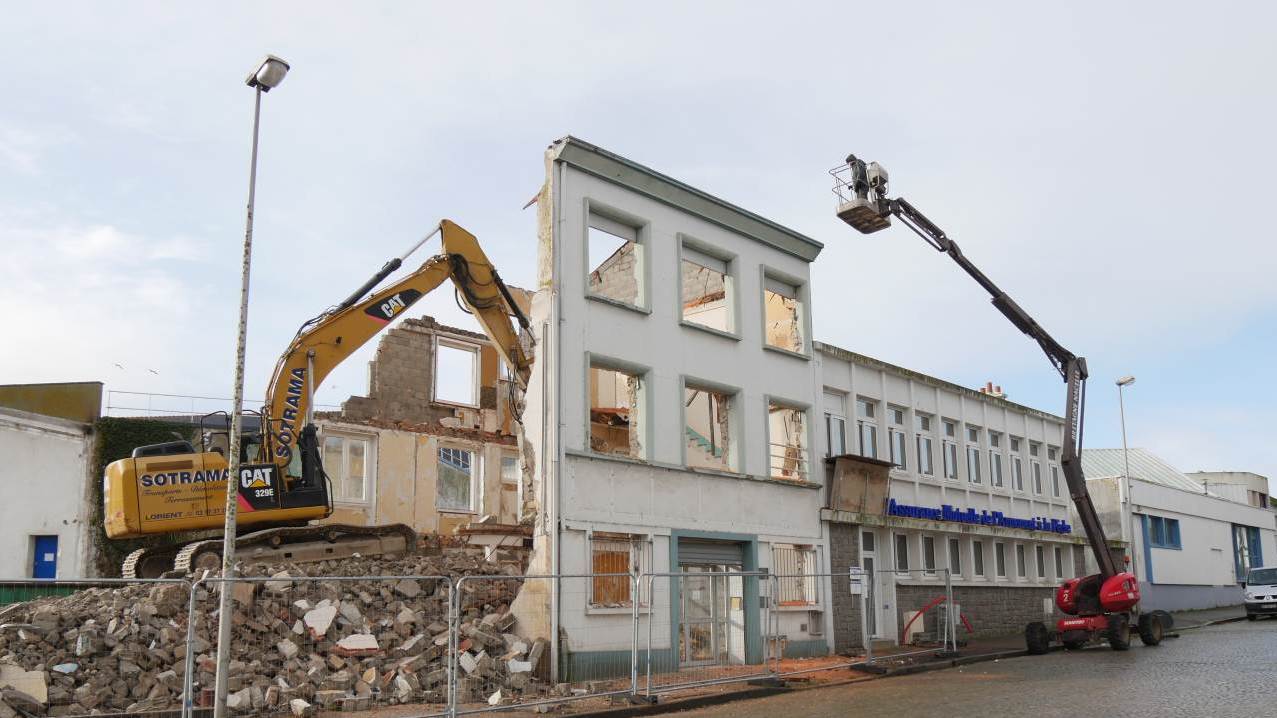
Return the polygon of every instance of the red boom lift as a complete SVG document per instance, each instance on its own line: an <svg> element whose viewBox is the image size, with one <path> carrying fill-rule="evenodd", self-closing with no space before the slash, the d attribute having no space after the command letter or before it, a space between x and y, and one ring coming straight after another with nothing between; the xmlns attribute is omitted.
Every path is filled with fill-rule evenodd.
<svg viewBox="0 0 1277 718"><path fill-rule="evenodd" d="M1100 573L1068 580L1056 589L1055 603L1067 617L1059 620L1052 631L1041 621L1027 624L1024 636L1029 653L1044 654L1055 640L1072 649L1105 639L1114 650L1129 649L1131 628L1134 624L1144 645L1158 645L1170 623L1170 615L1160 611L1141 614L1138 606L1141 594L1134 574L1121 569L1110 551L1102 526L1087 490L1080 457L1087 371L1086 361L1063 347L1018 305L965 257L956 243L904 198L887 199L887 172L880 166L849 155L844 163L830 171L835 180L834 193L839 197L837 216L862 234L869 234L889 227L893 215L938 251L947 254L992 296L992 305L1025 334L1037 342L1066 383L1065 434L1062 449L1062 470Z"/></svg>

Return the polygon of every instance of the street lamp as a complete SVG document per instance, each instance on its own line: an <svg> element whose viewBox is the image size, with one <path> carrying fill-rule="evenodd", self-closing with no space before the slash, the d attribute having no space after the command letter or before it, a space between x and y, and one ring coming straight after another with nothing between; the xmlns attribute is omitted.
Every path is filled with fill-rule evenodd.
<svg viewBox="0 0 1277 718"><path fill-rule="evenodd" d="M214 712L214 718L225 718L231 641L232 586L225 581L233 575L236 531L236 515L241 457L242 415L246 335L249 296L253 222L261 102L262 94L278 86L289 70L289 64L274 55L266 55L246 80L247 86L255 88L255 98L245 236L243 250L241 287L229 448L229 468L225 493L222 580L220 596Z"/></svg>
<svg viewBox="0 0 1277 718"><path fill-rule="evenodd" d="M1134 384L1136 379L1133 375L1127 375L1115 380L1119 393L1119 402L1123 443L1124 471L1122 489L1126 504L1123 528L1130 546L1134 547L1133 522L1133 504L1131 500L1131 491L1129 461L1129 454L1124 413L1123 388ZM1134 559L1134 552L1132 547L1132 562L1131 569L1138 579L1137 568L1137 563Z"/></svg>

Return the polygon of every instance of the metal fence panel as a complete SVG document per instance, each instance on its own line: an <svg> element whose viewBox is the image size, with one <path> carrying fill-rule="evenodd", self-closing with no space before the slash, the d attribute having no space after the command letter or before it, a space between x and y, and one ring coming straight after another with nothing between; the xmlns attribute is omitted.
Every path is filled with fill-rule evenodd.
<svg viewBox="0 0 1277 718"><path fill-rule="evenodd" d="M5 702L25 713L59 716L134 714L147 711L176 709L182 705L182 679L189 584L181 579L127 580L122 579L42 580L0 580L0 595L7 604L0 611L0 654L6 657L0 665L0 684L6 685Z"/></svg>
<svg viewBox="0 0 1277 718"><path fill-rule="evenodd" d="M444 576L274 577L204 578L194 584L191 592L188 659L186 665L188 710L214 705L218 591L232 590L234 640L228 676L227 708L237 715L310 714L320 711L354 711L392 705L411 705L418 716L446 714L450 679L452 580Z"/></svg>
<svg viewBox="0 0 1277 718"><path fill-rule="evenodd" d="M593 574L549 576L469 576L458 579L454 601L455 710L460 714L497 711L630 693L634 655L633 613L646 599L638 595L638 581L628 573ZM557 602L560 617L558 650L552 645L553 627L550 618Z"/></svg>
<svg viewBox="0 0 1277 718"><path fill-rule="evenodd" d="M765 572L732 572L712 570L707 569L676 573L646 574L639 578L645 595L650 596L651 609L637 617L643 643L634 691L650 695L698 686L766 678L773 675L765 643L771 626L775 584Z"/></svg>

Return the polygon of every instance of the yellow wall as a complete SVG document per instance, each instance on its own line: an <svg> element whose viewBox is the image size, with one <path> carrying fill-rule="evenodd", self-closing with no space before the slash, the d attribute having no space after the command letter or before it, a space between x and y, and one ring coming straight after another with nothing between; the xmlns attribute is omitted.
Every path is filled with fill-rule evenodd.
<svg viewBox="0 0 1277 718"><path fill-rule="evenodd" d="M368 438L372 441L375 462L371 468L369 501L362 504L336 504L334 513L326 522L362 525L404 523L421 533L441 532L450 534L457 525L490 513L503 523L514 523L518 501L511 491L502 491L500 477L502 454L517 456L517 449L512 446L329 421L320 421L320 432ZM467 449L475 452L480 462L480 504L478 513L439 512L435 506L438 468L438 451L441 445Z"/></svg>
<svg viewBox="0 0 1277 718"><path fill-rule="evenodd" d="M0 405L22 411L87 423L91 423L101 416L102 382L70 382L64 383L25 384L0 385Z"/></svg>

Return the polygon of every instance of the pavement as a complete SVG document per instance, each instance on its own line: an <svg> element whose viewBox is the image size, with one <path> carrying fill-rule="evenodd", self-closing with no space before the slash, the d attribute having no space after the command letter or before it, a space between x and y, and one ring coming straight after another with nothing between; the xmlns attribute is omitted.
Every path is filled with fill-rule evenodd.
<svg viewBox="0 0 1277 718"><path fill-rule="evenodd" d="M1101 645L1079 651L1059 651L1043 656L1007 658L952 669L779 694L767 697L681 712L685 718L723 718L746 715L810 718L835 715L888 713L905 716L944 715L948 718L985 718L990 715L1044 718L1102 715L1107 717L1200 716L1252 718L1273 713L1267 689L1277 671L1277 620L1236 621L1239 609L1178 614L1176 624L1181 637L1168 639L1158 647L1143 647L1137 640L1129 651L1118 652ZM1220 620L1229 622L1189 629L1189 625Z"/></svg>

